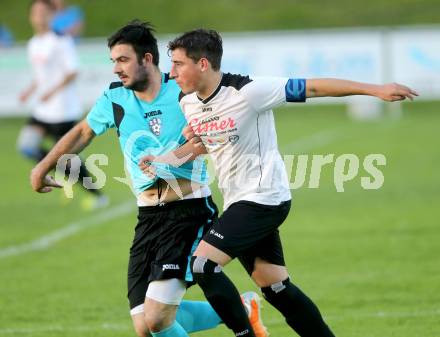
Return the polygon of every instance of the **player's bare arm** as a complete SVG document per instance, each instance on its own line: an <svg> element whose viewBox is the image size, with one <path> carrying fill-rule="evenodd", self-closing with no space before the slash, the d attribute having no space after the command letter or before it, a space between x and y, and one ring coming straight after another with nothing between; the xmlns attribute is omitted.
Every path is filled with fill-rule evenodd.
<svg viewBox="0 0 440 337"><path fill-rule="evenodd" d="M155 171L153 163L162 163L171 165L175 167L181 166L185 163L196 159L199 155L207 153L206 149L201 142L199 137L192 137L184 144L175 150L159 156L148 155L141 158L138 165L145 174L151 177L155 177Z"/></svg>
<svg viewBox="0 0 440 337"><path fill-rule="evenodd" d="M183 136L187 139L187 141L192 143L193 145L197 147L201 147L203 148L199 150L201 150L203 154L206 154L207 152L200 137L196 135L192 127L188 125L188 126L185 127L182 132Z"/></svg>
<svg viewBox="0 0 440 337"><path fill-rule="evenodd" d="M19 98L20 102L25 103L34 92L36 90L37 86L37 85L34 79L29 86L20 94Z"/></svg>
<svg viewBox="0 0 440 337"><path fill-rule="evenodd" d="M43 160L38 163L31 172L30 181L33 190L40 193L46 193L51 191L53 187L61 187L51 177L47 176L48 172L56 166L57 162L62 155L70 153L79 153L88 145L95 136L93 131L85 120L80 122L58 141L52 149Z"/></svg>
<svg viewBox="0 0 440 337"><path fill-rule="evenodd" d="M400 84L392 83L381 85L370 84L345 80L324 78L322 79L310 79L306 80L306 97L324 97L328 96L335 97L354 95L363 95L374 96L386 101L392 102L393 101L401 101L407 99L413 100L414 96L418 96L417 92L410 88Z"/></svg>

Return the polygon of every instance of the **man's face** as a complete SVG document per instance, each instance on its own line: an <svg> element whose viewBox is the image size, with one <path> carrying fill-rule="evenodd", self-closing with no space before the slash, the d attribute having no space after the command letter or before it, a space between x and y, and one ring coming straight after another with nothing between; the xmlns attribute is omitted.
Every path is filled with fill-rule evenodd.
<svg viewBox="0 0 440 337"><path fill-rule="evenodd" d="M186 54L186 50L179 48L172 51L171 56L172 67L170 72L170 76L176 80L176 82L180 87L183 93L187 94L192 92L197 91L200 81L202 72L201 70L200 61L196 63L190 58Z"/></svg>
<svg viewBox="0 0 440 337"><path fill-rule="evenodd" d="M33 29L36 33L43 32L49 29L50 22L52 18L53 12L51 8L46 4L42 2L35 2L31 7L30 12L29 19Z"/></svg>
<svg viewBox="0 0 440 337"><path fill-rule="evenodd" d="M144 59L140 65L139 63L135 51L131 45L125 44L117 44L111 48L111 59L114 64L113 72L117 75L122 82L125 88L137 91L144 91L148 86L149 80L149 76L147 68L147 64Z"/></svg>

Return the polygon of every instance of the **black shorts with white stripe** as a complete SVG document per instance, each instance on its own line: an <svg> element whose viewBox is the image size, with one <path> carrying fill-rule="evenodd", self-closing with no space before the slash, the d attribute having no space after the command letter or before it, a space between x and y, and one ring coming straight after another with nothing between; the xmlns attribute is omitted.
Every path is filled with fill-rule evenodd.
<svg viewBox="0 0 440 337"><path fill-rule="evenodd" d="M139 207L138 222L130 252L128 271L128 296L131 309L143 303L149 283L156 280L176 278L187 281L188 286L193 284L193 279L189 266L190 258L202 237L217 218L218 213L217 208L211 197L170 202L162 206Z"/></svg>

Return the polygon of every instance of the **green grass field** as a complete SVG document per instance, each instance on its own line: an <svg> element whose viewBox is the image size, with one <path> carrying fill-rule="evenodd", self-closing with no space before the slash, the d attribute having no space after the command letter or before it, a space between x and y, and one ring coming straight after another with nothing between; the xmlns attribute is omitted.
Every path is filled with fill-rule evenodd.
<svg viewBox="0 0 440 337"><path fill-rule="evenodd" d="M135 18L153 22L159 33L168 33L175 34L200 27L213 28L223 32L249 31L285 30L315 28L373 26L389 26L419 24L439 24L438 15L440 4L438 0L369 0L367 4L361 1L343 0L332 0L297 1L275 0L268 1L256 0L229 0L213 1L187 0L183 3L178 1L164 1L156 0L142 1L136 0L112 1L110 7L109 0L65 0L67 4L79 5L85 13L85 24L84 37L107 36L120 26ZM1 0L0 23L7 25L12 31L17 40L25 40L31 36L31 28L28 22L27 14L30 1Z"/></svg>
<svg viewBox="0 0 440 337"><path fill-rule="evenodd" d="M362 159L369 153L383 153L387 159L387 165L381 168L386 180L380 190L365 190L361 188L360 176L368 176L361 167L357 178L345 184L345 193L337 193L333 181L334 164L323 167L320 187L316 189L304 187L294 191L293 209L281 229L287 262L292 278L318 305L337 336L366 337L438 337L440 333L440 207L439 187L440 145L438 133L440 103L405 103L402 119L387 117L375 122L360 122L347 119L343 106L307 106L281 109L276 112L280 148L283 154L356 154ZM73 201L64 206L60 190L44 196L32 193L27 180L31 165L15 152L15 139L24 120L3 118L0 122L1 161L0 282L0 336L70 337L85 336L95 337L134 336L128 312L125 287L128 250L136 221L135 200L129 189L112 178L124 176L122 160L114 132L96 139L86 153L106 153L109 157L109 165L104 168L107 175L106 193L110 195L112 203L109 209L90 214L81 210L80 201L85 194L77 188ZM280 315L266 303L263 310L265 321L273 337L293 336ZM242 292L249 289L257 290L238 263L233 263L225 269ZM233 336L224 326L195 336ZM188 293L188 299L202 299L201 291L194 286Z"/></svg>

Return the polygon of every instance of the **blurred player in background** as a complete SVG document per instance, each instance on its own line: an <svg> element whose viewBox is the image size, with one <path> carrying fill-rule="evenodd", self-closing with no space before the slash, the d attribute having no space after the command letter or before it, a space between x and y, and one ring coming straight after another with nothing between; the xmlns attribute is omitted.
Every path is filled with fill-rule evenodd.
<svg viewBox="0 0 440 337"><path fill-rule="evenodd" d="M80 36L84 28L84 14L79 6L66 6L64 0L52 0L56 10L50 25L52 30L56 33L60 35L69 35L76 39Z"/></svg>
<svg viewBox="0 0 440 337"><path fill-rule="evenodd" d="M50 25L55 9L51 0L33 0L30 9L30 22L34 31L34 35L28 43L28 55L32 70L32 82L19 98L24 104L33 95L35 100L32 104L32 117L20 132L17 147L24 156L39 162L48 153L42 144L46 135L56 141L72 128L82 115L82 110L76 88L75 83L78 73L78 63L76 51L72 38L68 36L59 36L50 29ZM92 209L108 206L108 198L96 189L85 189L89 195L82 200L83 208ZM79 169L79 178L89 177L90 174L82 163Z"/></svg>
<svg viewBox="0 0 440 337"><path fill-rule="evenodd" d="M387 101L403 100L417 95L413 90L397 84L374 85L335 79L319 79L313 80L278 78L266 78L252 79L247 76L229 74L223 74L220 70L223 49L221 36L216 32L201 29L186 33L169 43L169 49L172 55L172 69L170 74L183 90L178 99L191 129L188 133L190 141L183 147L162 157L147 156L141 159L140 166L148 175L156 173L146 161L155 165L166 163L172 158L178 164L197 157L201 153L210 153L224 199L224 212L202 239L191 260L191 266L194 278L203 290L206 297L229 328L238 336L255 337L246 318L237 290L221 269L232 260L237 257L264 295L267 301L282 313L288 325L301 336L314 337L329 337L334 336L322 317L316 305L291 281L285 263L278 229L289 213L291 202L289 183L282 158L278 151L275 127L272 109L288 102L304 102L307 97L361 95L375 96ZM194 145L190 152L186 152L190 144ZM203 143L193 143L197 138Z"/></svg>
<svg viewBox="0 0 440 337"><path fill-rule="evenodd" d="M178 104L179 86L158 68L159 60L157 41L149 24L135 21L123 27L107 40L115 72L122 81L112 83L96 103L85 119L64 136L44 159L32 170L31 183L34 190L40 192L49 192L53 186L57 186L46 174L52 169L63 154L81 152L96 135L101 135L109 129L116 129L120 144L137 198L138 210L138 220L130 253L128 272L128 296L131 314L136 333L141 337L149 336L174 337L187 336L190 332L204 330L215 327L222 321L208 302L182 301L186 289L193 281L189 266L189 260L200 239L217 217L217 209L211 197L211 192L207 184L206 164L201 160L190 162L176 169L164 165L154 179L147 178L138 166L138 161L147 151L159 154L175 149L186 142L181 132L187 124ZM266 337L259 319L258 297L255 293L247 293L242 297L251 319L259 328L261 337Z"/></svg>
<svg viewBox="0 0 440 337"><path fill-rule="evenodd" d="M14 42L14 38L11 32L7 27L6 25L0 24L0 48L3 47L8 47L12 46Z"/></svg>

